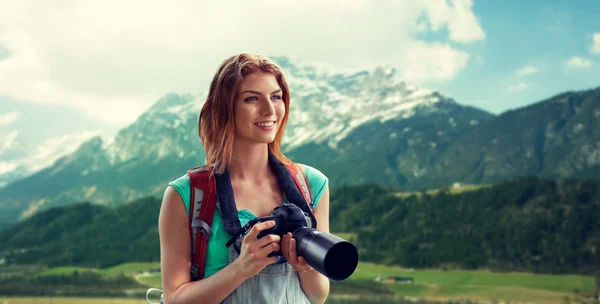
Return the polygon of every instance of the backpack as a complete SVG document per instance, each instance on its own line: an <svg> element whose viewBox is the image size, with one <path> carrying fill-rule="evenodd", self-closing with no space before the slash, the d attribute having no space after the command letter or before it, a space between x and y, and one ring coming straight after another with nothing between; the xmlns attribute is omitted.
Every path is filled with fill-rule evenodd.
<svg viewBox="0 0 600 304"><path fill-rule="evenodd" d="M204 275L207 246L212 234L212 222L215 210L217 207L216 181L211 169L205 166L200 166L187 171L190 179L191 192L190 199L189 228L190 227L192 263L190 274L191 281L196 281L202 279ZM308 181L302 170L297 169L294 165L287 165L286 167L299 191L302 195L311 212L314 212L314 205Z"/></svg>

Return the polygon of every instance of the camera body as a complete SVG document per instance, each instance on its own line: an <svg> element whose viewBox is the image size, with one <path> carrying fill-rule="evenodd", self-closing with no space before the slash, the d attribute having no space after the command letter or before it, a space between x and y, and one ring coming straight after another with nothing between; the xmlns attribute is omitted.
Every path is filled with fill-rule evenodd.
<svg viewBox="0 0 600 304"><path fill-rule="evenodd" d="M257 236L259 239L266 235L273 234L282 237L289 232L295 235L297 231L303 228L311 228L316 229L316 221L313 216L309 215L293 204L285 204L277 207L272 211L271 215L260 217L257 218L257 223L269 221L274 221L275 225L268 229L261 231ZM282 256L283 254L281 250L272 253L268 256Z"/></svg>
<svg viewBox="0 0 600 304"><path fill-rule="evenodd" d="M353 244L343 239L332 234L316 230L317 222L313 215L306 213L296 205L292 204L285 204L277 207L272 211L271 215L256 218L247 224L242 230L247 232L251 227L257 223L271 220L275 222L274 226L258 233L257 238L261 238L269 234L274 234L282 237L290 231L296 242L296 251L298 256L303 256L309 265L322 274L331 279L337 281L346 279L353 273L357 266L359 258L357 249ZM270 253L269 256L283 256L282 250ZM236 245L236 251L241 245L241 238L237 238Z"/></svg>

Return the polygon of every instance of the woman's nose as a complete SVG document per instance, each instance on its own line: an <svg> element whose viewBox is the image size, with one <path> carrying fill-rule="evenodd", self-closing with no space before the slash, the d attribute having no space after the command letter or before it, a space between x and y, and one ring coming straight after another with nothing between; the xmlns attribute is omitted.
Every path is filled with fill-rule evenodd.
<svg viewBox="0 0 600 304"><path fill-rule="evenodd" d="M271 115L275 113L275 109L273 103L268 99L262 103L262 108L261 110L262 114L266 116Z"/></svg>

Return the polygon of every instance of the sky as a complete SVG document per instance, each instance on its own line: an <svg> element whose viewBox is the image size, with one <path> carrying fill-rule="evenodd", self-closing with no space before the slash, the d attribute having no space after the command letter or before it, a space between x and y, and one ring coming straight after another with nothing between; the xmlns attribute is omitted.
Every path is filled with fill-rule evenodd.
<svg viewBox="0 0 600 304"><path fill-rule="evenodd" d="M108 139L131 123L161 97L170 92L203 95L217 67L226 57L241 52L259 53L271 56L287 56L291 61L341 71L371 70L378 66L392 66L408 82L427 89L437 90L463 104L477 107L496 114L543 100L564 91L591 89L600 85L600 0L565 1L420 0L336 0L176 1L66 1L0 0L0 175L17 165L2 152L11 144L6 138L16 138L27 143L31 152L51 161L48 151L73 149L90 136L100 135Z"/></svg>

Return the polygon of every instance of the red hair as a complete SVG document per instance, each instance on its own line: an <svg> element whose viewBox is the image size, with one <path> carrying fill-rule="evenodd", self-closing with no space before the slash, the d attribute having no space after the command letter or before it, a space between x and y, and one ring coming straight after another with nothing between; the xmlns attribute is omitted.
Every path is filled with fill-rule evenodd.
<svg viewBox="0 0 600 304"><path fill-rule="evenodd" d="M213 78L210 86L208 95L200 113L198 127L199 135L206 152L206 165L211 168L217 168L216 173L223 173L232 160L232 150L235 130L234 115L234 102L245 76L258 71L271 74L275 76L283 94L282 98L285 105L285 113L280 126L273 142L268 144L269 151L281 162L289 166L292 162L284 156L281 150L281 143L285 127L288 119L290 103L290 94L285 75L278 65L264 56L242 53L228 58L221 64Z"/></svg>

